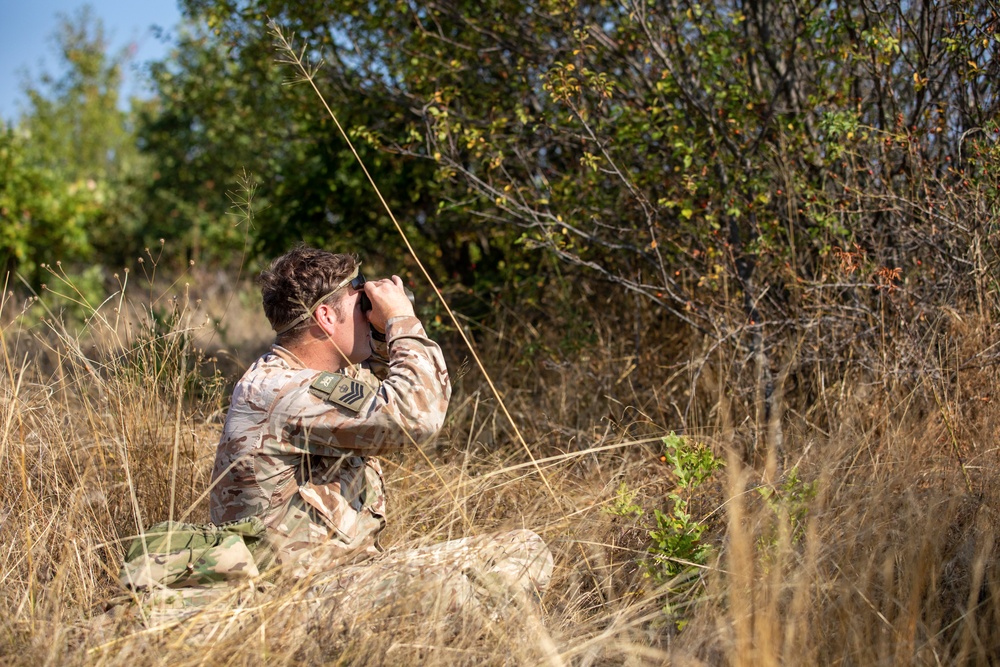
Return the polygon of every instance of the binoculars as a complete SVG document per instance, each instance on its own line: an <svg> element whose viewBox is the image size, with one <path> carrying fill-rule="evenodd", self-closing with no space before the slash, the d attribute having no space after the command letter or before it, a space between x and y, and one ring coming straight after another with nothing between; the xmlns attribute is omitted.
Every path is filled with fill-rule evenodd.
<svg viewBox="0 0 1000 667"><path fill-rule="evenodd" d="M350 286L356 290L362 290L366 280L365 276L359 271L357 276L350 282ZM368 312L373 308L370 300L363 291L360 296L360 304L363 312ZM415 304L415 297L412 291L405 287L403 288L404 292L412 304Z"/></svg>

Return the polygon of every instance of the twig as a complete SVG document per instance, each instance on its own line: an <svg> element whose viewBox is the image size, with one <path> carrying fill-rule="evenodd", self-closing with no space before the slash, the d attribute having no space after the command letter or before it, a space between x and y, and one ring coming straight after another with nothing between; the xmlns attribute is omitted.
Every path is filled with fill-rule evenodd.
<svg viewBox="0 0 1000 667"><path fill-rule="evenodd" d="M520 431L475 349L438 287L424 266L411 244L405 232L392 211L347 134L316 84L314 77L319 65L310 69L304 61L305 47L299 52L294 49L292 43L294 35L287 39L281 28L274 20L270 20L269 25L285 56L280 62L292 65L298 69L302 76L302 81L308 82L320 100L356 159L414 260L445 309L456 329L470 351L472 356L498 401L500 407L511 426L519 442L524 449L553 499L558 503L559 499L546 477L537 463Z"/></svg>

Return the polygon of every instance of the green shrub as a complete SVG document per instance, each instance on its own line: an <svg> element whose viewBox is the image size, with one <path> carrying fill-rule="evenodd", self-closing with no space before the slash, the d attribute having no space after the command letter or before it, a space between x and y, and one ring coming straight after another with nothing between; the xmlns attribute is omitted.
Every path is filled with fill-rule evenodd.
<svg viewBox="0 0 1000 667"><path fill-rule="evenodd" d="M688 510L690 493L709 477L723 463L708 448L672 432L663 439L665 460L672 465L677 482L677 489L667 495L672 507L669 513L654 509L656 528L650 531L651 544L649 548L649 557L645 562L648 574L658 584L667 584L690 573L693 569L706 564L712 548L700 539L707 525L692 517Z"/></svg>

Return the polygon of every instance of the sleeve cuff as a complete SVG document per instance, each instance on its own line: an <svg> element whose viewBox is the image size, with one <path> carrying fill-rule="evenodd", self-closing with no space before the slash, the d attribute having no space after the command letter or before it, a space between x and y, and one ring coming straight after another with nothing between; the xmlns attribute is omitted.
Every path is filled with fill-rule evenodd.
<svg viewBox="0 0 1000 667"><path fill-rule="evenodd" d="M397 338L414 336L425 337L426 334L418 318L414 316L401 316L392 318L387 321L385 338L388 343Z"/></svg>

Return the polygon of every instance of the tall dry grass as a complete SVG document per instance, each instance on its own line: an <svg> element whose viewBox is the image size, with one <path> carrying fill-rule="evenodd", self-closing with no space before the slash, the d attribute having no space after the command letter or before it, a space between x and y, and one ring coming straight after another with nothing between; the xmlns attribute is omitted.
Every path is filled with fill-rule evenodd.
<svg viewBox="0 0 1000 667"><path fill-rule="evenodd" d="M205 491L227 391L213 369L228 363L222 377L229 380L269 341L255 300L207 278L164 291L126 288L88 311L86 324L62 324L54 300L43 315L8 294L2 304L2 360L0 378L0 601L0 652L3 664L541 664L552 665L727 664L988 664L1000 648L1000 590L996 562L997 453L994 367L961 364L996 339L986 321L955 316L947 345L927 354L921 376L888 383L860 367L804 380L792 370L779 375L779 398L768 414L739 388L731 360L653 314L637 311L630 320L606 315L612 305L593 298L577 318L586 324L588 343L567 348L564 333L508 312L473 333L542 471L530 463L460 349L446 344L457 386L446 427L436 442L385 460L391 505L386 544L414 545L523 526L542 534L556 557L555 577L537 606L521 603L489 616L475 610L453 616L415 603L422 591L400 590L395 604L349 620L337 616L335 603L311 597L306 584L260 584L183 621L104 611L121 593L114 582L127 539L142 527L169 517L207 522ZM691 499L694 516L708 524L715 555L692 582L654 587L641 566L652 508L664 508L674 478L660 458L659 437L682 426L688 437L708 445L728 464ZM647 511L642 518L616 516L606 511L624 480ZM797 501L783 485L792 472L815 485L815 494ZM775 489L786 499L768 503L760 489ZM794 347L783 363L796 369Z"/></svg>

